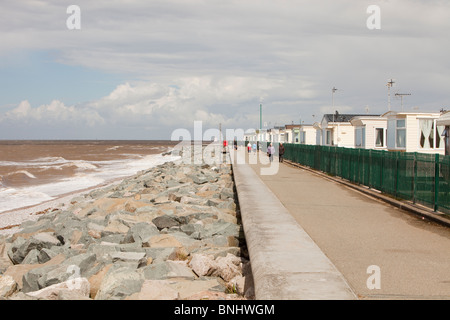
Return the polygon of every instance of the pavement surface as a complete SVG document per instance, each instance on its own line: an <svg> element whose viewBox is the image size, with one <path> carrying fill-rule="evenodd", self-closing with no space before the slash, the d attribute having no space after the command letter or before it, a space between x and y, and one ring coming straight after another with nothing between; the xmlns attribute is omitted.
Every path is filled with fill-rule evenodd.
<svg viewBox="0 0 450 320"><path fill-rule="evenodd" d="M283 163L278 163L278 158L270 165L264 153L246 156L245 164L236 165L242 172L251 169L275 196L283 206L345 279L358 299L450 299L450 228L423 219L408 212L316 174L310 171ZM275 219L271 228L283 232L284 225ZM295 264L298 257L285 258ZM273 211L275 217L279 212Z"/></svg>

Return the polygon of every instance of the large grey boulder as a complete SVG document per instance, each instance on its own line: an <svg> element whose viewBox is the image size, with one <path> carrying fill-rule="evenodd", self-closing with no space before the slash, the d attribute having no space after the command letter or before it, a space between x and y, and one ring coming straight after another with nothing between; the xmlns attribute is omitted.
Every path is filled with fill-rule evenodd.
<svg viewBox="0 0 450 320"><path fill-rule="evenodd" d="M96 255L91 253L85 253L83 254L76 255L67 259L62 263L58 265L45 266L31 270L23 276L23 292L27 293L28 292L37 291L48 286L63 282L70 279L82 276L89 276L89 271L94 265L96 261Z"/></svg>
<svg viewBox="0 0 450 320"><path fill-rule="evenodd" d="M39 259L40 251L36 249L32 249L32 250L28 252L28 253L22 261L21 263L24 264L39 264Z"/></svg>
<svg viewBox="0 0 450 320"><path fill-rule="evenodd" d="M152 221L159 230L161 230L165 228L169 228L180 225L180 222L178 221L174 218L167 215L164 215L154 218Z"/></svg>
<svg viewBox="0 0 450 320"><path fill-rule="evenodd" d="M129 229L126 235L122 241L122 243L131 243L135 242L138 243L142 243L146 241L151 237L159 234L158 228L155 226L151 224L145 222L141 222L134 225Z"/></svg>
<svg viewBox="0 0 450 320"><path fill-rule="evenodd" d="M32 297L41 299L46 300L63 300L69 297L73 300L89 300L90 286L89 281L85 278L75 278L69 280L46 287L37 291L29 292L26 294Z"/></svg>
<svg viewBox="0 0 450 320"><path fill-rule="evenodd" d="M43 288L39 285L39 280L52 270L58 267L59 266L54 265L50 265L48 266L44 266L39 268L35 268L29 271L23 275L22 280L22 292L26 293L28 292L37 291Z"/></svg>
<svg viewBox="0 0 450 320"><path fill-rule="evenodd" d="M146 253L144 252L112 252L110 254L113 263L120 262L130 263L135 264L137 268L139 268L147 265Z"/></svg>
<svg viewBox="0 0 450 320"><path fill-rule="evenodd" d="M143 274L146 280L159 280L175 278L191 279L195 279L197 277L190 268L184 264L173 261L164 261L159 263L155 263L143 268Z"/></svg>
<svg viewBox="0 0 450 320"><path fill-rule="evenodd" d="M35 250L39 251L44 248L50 249L51 247L56 246L62 245L59 239L52 233L42 232L43 233L38 233L27 239L21 238L23 237L18 237L12 244L8 254L11 260L15 264L20 264L28 254L30 251Z"/></svg>
<svg viewBox="0 0 450 320"><path fill-rule="evenodd" d="M232 236L238 238L239 238L240 234L240 226L239 226L235 224L220 220L218 221L213 223L205 226L205 233L204 237L212 237L216 235L228 236Z"/></svg>
<svg viewBox="0 0 450 320"><path fill-rule="evenodd" d="M96 296L95 295L95 300L122 300L136 292L140 292L142 285L144 281L144 276L134 268L121 266L117 267L113 267L109 270L105 276L102 281L99 289Z"/></svg>

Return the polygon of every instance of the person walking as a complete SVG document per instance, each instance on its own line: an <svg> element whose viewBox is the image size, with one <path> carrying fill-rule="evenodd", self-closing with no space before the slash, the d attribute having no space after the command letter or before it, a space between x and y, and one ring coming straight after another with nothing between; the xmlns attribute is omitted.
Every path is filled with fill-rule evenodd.
<svg viewBox="0 0 450 320"><path fill-rule="evenodd" d="M252 146L250 142L248 142L247 147L249 155L250 154Z"/></svg>
<svg viewBox="0 0 450 320"><path fill-rule="evenodd" d="M223 151L221 152L226 153L227 151L227 147L228 143L227 140L223 140Z"/></svg>
<svg viewBox="0 0 450 320"><path fill-rule="evenodd" d="M269 157L270 162L273 162L274 152L275 154L275 148L274 148L272 143L271 142L267 150Z"/></svg>
<svg viewBox="0 0 450 320"><path fill-rule="evenodd" d="M283 144L284 143L280 143L279 148L279 162L283 162L283 156L285 152L285 148Z"/></svg>
<svg viewBox="0 0 450 320"><path fill-rule="evenodd" d="M257 150L257 144L254 142L252 146L253 152L255 154Z"/></svg>

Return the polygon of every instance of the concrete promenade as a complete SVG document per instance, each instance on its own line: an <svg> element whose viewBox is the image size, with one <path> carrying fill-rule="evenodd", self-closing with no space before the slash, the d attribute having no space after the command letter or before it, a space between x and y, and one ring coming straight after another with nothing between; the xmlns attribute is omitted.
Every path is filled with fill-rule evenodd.
<svg viewBox="0 0 450 320"><path fill-rule="evenodd" d="M233 168L244 227L255 279L256 299L450 299L450 228L425 220L309 171L282 163L272 174L262 174L270 165L258 163L255 155L247 156L244 164L234 163ZM267 162L266 155L261 153L261 161Z"/></svg>
<svg viewBox="0 0 450 320"><path fill-rule="evenodd" d="M267 300L285 300L338 299L342 300L355 299L356 297L340 273L295 220L278 199L247 164L239 164L235 162L233 166L233 171L239 202L245 235L252 265L256 299Z"/></svg>

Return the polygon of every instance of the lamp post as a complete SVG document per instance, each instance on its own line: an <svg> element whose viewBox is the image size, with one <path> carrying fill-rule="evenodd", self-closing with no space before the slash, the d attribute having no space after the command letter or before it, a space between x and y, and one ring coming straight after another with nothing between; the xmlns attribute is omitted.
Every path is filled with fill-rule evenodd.
<svg viewBox="0 0 450 320"><path fill-rule="evenodd" d="M334 94L338 89L334 87L332 89L332 107L334 113Z"/></svg>
<svg viewBox="0 0 450 320"><path fill-rule="evenodd" d="M260 131L262 128L262 104L260 104Z"/></svg>
<svg viewBox="0 0 450 320"><path fill-rule="evenodd" d="M334 123L334 112L335 114L334 109L334 95L335 93L338 89L334 87L332 89L332 104L333 120Z"/></svg>

